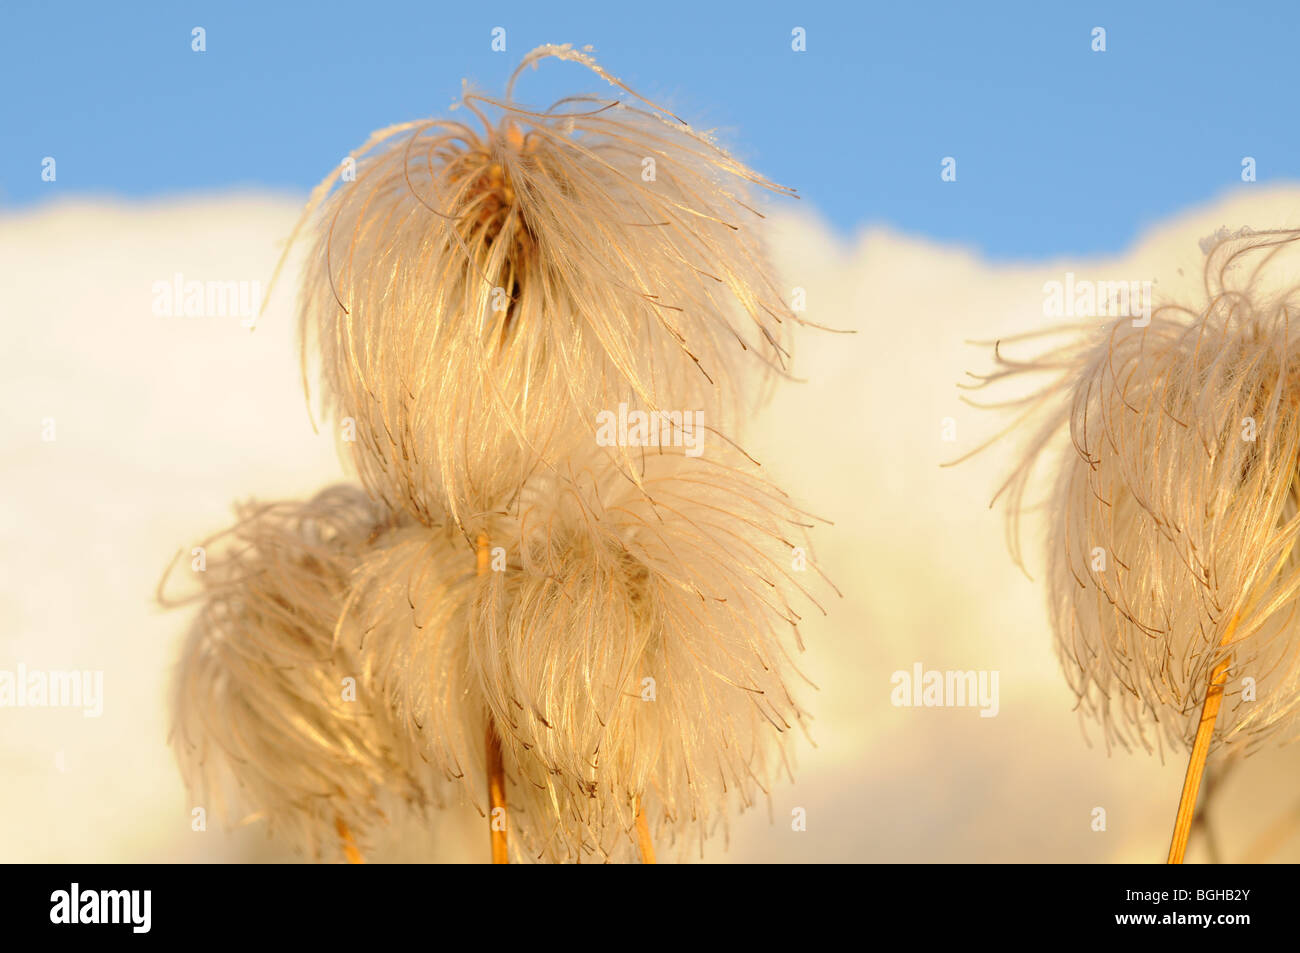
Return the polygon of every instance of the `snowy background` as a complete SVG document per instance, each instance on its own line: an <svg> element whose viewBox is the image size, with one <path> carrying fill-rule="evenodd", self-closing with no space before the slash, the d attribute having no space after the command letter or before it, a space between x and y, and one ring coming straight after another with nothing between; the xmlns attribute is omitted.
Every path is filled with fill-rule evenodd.
<svg viewBox="0 0 1300 953"><path fill-rule="evenodd" d="M752 426L747 445L780 482L834 526L817 532L818 556L844 593L827 618L807 621L805 670L821 689L810 701L817 747L801 746L797 783L776 786L769 811L747 815L705 857L730 861L1162 861L1182 778L1183 760L1089 748L1052 650L1041 588L1013 567L990 497L1011 456L1007 443L955 469L939 467L993 432L1001 420L959 403L956 381L988 366L988 352L965 343L1042 325L1043 284L1073 270L1080 278L1153 277L1159 294L1200 279L1201 239L1222 227L1300 225L1300 189L1246 187L1149 229L1123 255L1017 265L988 262L969 249L879 229L844 240L811 213L773 221L774 254L785 284L806 288L810 319L859 332L851 338L808 331L799 341L795 366L807 382L786 385ZM228 861L286 859L257 823L229 831L215 820L196 833L167 741L166 686L186 623L185 612L163 612L152 599L172 555L229 523L234 500L301 498L344 476L329 435L313 433L302 394L293 322L294 274L286 275L251 334L234 318L156 317L153 284L173 277L266 282L303 197L238 192L156 201L61 201L0 216L0 311L7 351L0 391L0 579L0 667L103 670L104 715L88 720L77 710L0 708L0 861ZM1211 806L1223 859L1300 860L1295 798L1300 751L1263 752L1232 771ZM1000 714L981 719L973 709L904 709L890 705L890 675L919 661L927 668L1000 671ZM488 835L473 810L452 808L427 825L399 819L369 859L485 861ZM807 808L807 831L789 830L794 807ZM1028 548L1033 569L1043 546L1031 527ZM1107 831L1090 829L1096 806L1107 811ZM1188 860L1205 860L1205 840L1196 836ZM948 416L957 423L954 443L940 439ZM56 439L41 439L51 417Z"/></svg>

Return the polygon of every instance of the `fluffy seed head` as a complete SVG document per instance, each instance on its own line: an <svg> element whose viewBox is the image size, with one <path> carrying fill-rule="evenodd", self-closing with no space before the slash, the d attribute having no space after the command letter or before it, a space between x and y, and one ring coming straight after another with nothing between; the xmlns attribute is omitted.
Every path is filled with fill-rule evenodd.
<svg viewBox="0 0 1300 953"><path fill-rule="evenodd" d="M424 807L434 797L433 772L419 759L415 742L394 717L376 688L381 677L362 649L363 633L346 609L353 570L383 526L375 507L359 489L335 486L307 503L241 507L239 524L220 537L206 542L207 570L193 574L203 587L195 598L201 605L181 654L173 684L172 743L194 803L229 821L265 819L271 832L310 856L332 858L339 855L338 821L360 835L395 806Z"/></svg>
<svg viewBox="0 0 1300 953"><path fill-rule="evenodd" d="M308 505L249 514L234 533L240 544L205 581L204 603L177 680L178 751L194 784L232 774L246 799L312 849L335 839L338 820L362 836L386 799L422 808L446 781L486 812L486 736L500 739L516 858L618 859L634 855L633 822L639 805L657 837L687 848L725 825L730 809L752 805L787 761L785 739L806 720L793 688L799 617L792 605L816 567L796 547L808 519L758 476L725 436L758 395L741 381L747 369L782 371L791 314L771 282L746 193L752 186L783 192L568 47L541 47L523 65L551 56L583 64L619 91L616 97L574 96L537 111L515 101L466 92L459 105L471 117L408 123L382 130L352 156L361 163L331 195L338 173L317 187L304 220L318 228L302 289L304 377L310 353L319 351L327 400L375 507L341 489ZM694 422L720 439L700 458L679 447L603 446L601 416L624 408ZM337 682L355 671L359 701L339 711ZM492 546L492 572L475 571L477 538Z"/></svg>
<svg viewBox="0 0 1300 953"><path fill-rule="evenodd" d="M615 88L615 96L572 96L538 111L513 99L514 78L502 100L467 90L458 105L465 118L409 122L379 131L357 152L356 176L330 193L342 169L316 188L306 216L318 236L304 272L301 306L304 357L319 349L328 405L347 439L362 480L375 495L434 524L444 509L455 518L507 505L531 472L553 465L592 440L595 414L625 403L643 410L703 410L709 428L734 426L742 366L783 368L788 328L794 317L774 286L755 229L760 217L746 198L752 186L785 194L668 112L638 97L581 51L549 45L526 56L519 70L549 56L583 64ZM617 449L627 473L636 473L627 450Z"/></svg>
<svg viewBox="0 0 1300 953"><path fill-rule="evenodd" d="M1300 257L1300 232L1264 232L1221 241L1207 260L1204 298L1183 305L1167 304L1154 312L1148 327L1125 317L1031 360L1013 360L997 351L1001 368L984 382L1036 371L1054 372L1055 380L1024 403L1023 421L1037 420L1041 430L1008 483L1013 538L1036 464L1045 460L1057 469L1048 511L1050 598L1060 654L1082 708L1104 722L1109 740L1150 747L1164 736L1186 744L1194 734L1212 670L1223 658L1232 660L1223 705L1216 728L1216 751L1253 744L1268 736L1293 736L1300 710L1300 487L1300 309L1300 286L1294 281Z"/></svg>
<svg viewBox="0 0 1300 953"><path fill-rule="evenodd" d="M421 808L441 800L449 785L486 814L484 741L489 724L501 740L515 859L618 860L636 857L633 827L639 804L662 846L684 850L725 828L730 812L752 806L790 766L789 738L806 724L793 657L800 650L798 602L817 605L808 591L820 572L801 552L809 519L742 463L667 452L646 456L640 487L600 455L529 484L515 513L480 515L467 527L425 525L408 514L384 514L355 489L335 487L308 503L244 508L226 546L212 545L197 616L176 676L173 741L193 798L226 818L264 817L274 832L315 857L336 855L340 819L361 842L397 808ZM481 533L489 540L492 571L476 573L473 541ZM348 677L355 679L355 698L342 695Z"/></svg>
<svg viewBox="0 0 1300 953"><path fill-rule="evenodd" d="M777 492L747 472L707 460L666 453L647 457L642 487L633 486L609 463L569 471L526 494L517 515L483 517L470 530L488 536L496 570L473 576L471 549L457 531L437 534L419 526L400 533L358 575L358 606L400 719L415 727L448 777L463 779L467 796L480 803L486 788L482 740L489 718L501 739L514 841L521 857L584 861L633 857L634 806L639 800L659 839L690 846L724 825L729 809L754 803L784 763L787 736L804 723L791 656L799 646L795 602L816 567L801 572L791 554L808 521Z"/></svg>

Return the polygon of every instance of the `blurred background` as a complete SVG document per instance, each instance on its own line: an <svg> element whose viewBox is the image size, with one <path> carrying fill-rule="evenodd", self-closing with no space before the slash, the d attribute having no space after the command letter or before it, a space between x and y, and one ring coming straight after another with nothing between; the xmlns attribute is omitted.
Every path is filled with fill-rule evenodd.
<svg viewBox="0 0 1300 953"><path fill-rule="evenodd" d="M79 709L0 708L0 861L232 861L292 859L256 824L195 830L167 743L166 686L187 618L154 605L155 586L172 556L229 523L235 500L302 498L346 476L328 434L313 434L300 384L293 317L295 266L263 307L252 334L238 318L156 314L154 283L185 279L266 283L310 187L378 126L446 111L465 80L497 93L521 56L541 42L591 43L602 66L719 138L767 176L798 188L803 199L769 205L771 251L784 286L805 289L809 318L857 335L803 334L795 356L798 375L752 423L746 447L812 511L835 522L817 535L818 556L845 595L805 628L815 744L800 748L797 782L774 787L769 810L747 814L705 852L711 861L1162 862L1185 765L1181 754L1107 752L1096 727L1080 724L1051 646L1043 589L1013 565L991 498L1013 457L1014 438L955 468L940 468L999 430L1002 418L961 404L956 383L991 362L980 341L1044 326L1044 282L1064 279L1147 280L1171 299L1199 283L1203 240L1222 228L1300 226L1300 127L1290 119L1289 48L1300 14L1282 4L1229 10L1205 5L1007 7L995 16L952 5L697 5L429 8L413 4L317 5L306 14L242 4L138 5L128 12L77 5L13 3L0 14L0 78L5 79L0 167L0 299L8 372L0 381L0 576L0 668L103 671L103 716L85 719ZM1189 860L1300 860L1300 759L1294 748L1267 750L1233 767L1216 787ZM486 832L472 808L451 808L427 822L398 818L371 860L486 861ZM892 673L923 668L999 672L1000 712L894 707ZM601 91L579 68L555 63L520 80L519 97L542 104L572 92ZM1043 529L1025 532L1030 574L1042 568ZM806 809L807 831L791 831L791 810Z"/></svg>

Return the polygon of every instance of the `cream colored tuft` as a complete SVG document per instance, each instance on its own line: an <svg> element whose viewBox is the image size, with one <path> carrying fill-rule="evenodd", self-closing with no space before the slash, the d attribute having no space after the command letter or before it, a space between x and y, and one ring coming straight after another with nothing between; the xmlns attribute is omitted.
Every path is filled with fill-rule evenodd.
<svg viewBox="0 0 1300 953"><path fill-rule="evenodd" d="M804 589L823 588L814 563L796 559L809 519L751 473L682 454L648 455L641 490L608 463L530 487L517 514L483 518L472 529L488 536L497 570L475 577L470 545L454 531L433 534L419 526L399 533L358 572L358 598L372 650L404 722L413 727L448 777L464 779L466 796L481 808L485 789L482 737L490 717L502 741L515 843L521 855L559 861L625 859L633 855L633 805L639 798L658 837L688 847L724 826L728 810L752 805L788 767L786 738L805 725L792 658L802 649L797 630L802 609L815 604Z"/></svg>
<svg viewBox="0 0 1300 953"><path fill-rule="evenodd" d="M266 820L270 831L310 856L336 859L341 846L335 827L341 819L359 839L396 804L422 808L434 798L433 774L416 755L416 748L375 689L381 676L364 650L364 634L345 607L355 567L383 526L375 506L357 489L333 486L308 503L240 507L240 523L206 544L206 570L194 573L201 607L184 645L173 682L173 744L193 801L215 821Z"/></svg>
<svg viewBox="0 0 1300 953"><path fill-rule="evenodd" d="M725 828L729 812L753 805L790 766L788 737L807 722L796 695L799 610L817 573L802 536L811 521L770 485L729 437L771 376L746 370L783 370L791 315L768 277L746 188L776 188L568 47L545 47L524 59L523 67L549 56L581 62L621 91L619 98L571 97L542 112L468 92L460 104L474 118L410 123L377 133L361 151L356 181L318 186L306 214L320 235L305 272L302 305L304 357L319 347L329 403L370 497L338 488L304 508L288 504L249 514L233 533L244 546L219 559L177 681L178 750L193 788L228 772L241 783L241 800L318 852L340 821L363 836L391 800L422 808L448 782L486 814L486 737L500 738L515 858L567 861L635 858L634 818L639 804L657 839L684 849ZM603 431L599 419L634 410L678 414L657 448ZM339 680L357 677L358 703L337 703ZM476 572L478 538L492 547L491 572Z"/></svg>
<svg viewBox="0 0 1300 953"><path fill-rule="evenodd" d="M1153 748L1164 736L1184 745L1193 737L1213 667L1224 658L1232 659L1213 749L1222 754L1270 737L1293 738L1300 709L1300 550L1300 475L1300 309L1300 231L1250 233L1219 242L1207 261L1203 298L1157 308L1146 328L1125 317L1038 356L1015 361L998 348L999 370L984 381L988 386L1008 376L1047 371L1055 379L1023 404L1021 422L1042 428L1006 486L1013 540L1038 463L1053 467L1055 488L1047 503L1049 570L1053 616L1060 654L1082 708L1105 724L1107 740Z"/></svg>
<svg viewBox="0 0 1300 953"><path fill-rule="evenodd" d="M637 97L580 52L549 46L526 58L520 69L548 56L579 61L613 84L616 95L568 97L545 110L467 90L458 106L463 118L417 121L378 131L357 153L356 181L341 181L338 170L318 187L304 220L318 235L304 272L301 314L304 356L320 350L328 407L350 442L345 444L365 485L379 497L432 523L445 508L455 518L509 504L520 485L537 469L556 465L593 438L596 413L627 403L635 409L704 411L706 425L728 432L753 395L742 383L743 371L785 367L792 312L771 280L756 229L761 220L748 193L755 187L786 194L675 117Z"/></svg>

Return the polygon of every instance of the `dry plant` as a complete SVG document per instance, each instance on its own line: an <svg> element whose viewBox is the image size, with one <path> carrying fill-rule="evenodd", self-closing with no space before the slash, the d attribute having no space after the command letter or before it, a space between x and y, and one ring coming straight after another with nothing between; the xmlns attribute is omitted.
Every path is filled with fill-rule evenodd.
<svg viewBox="0 0 1300 953"><path fill-rule="evenodd" d="M1107 742L1153 750L1167 741L1191 751L1169 859L1181 863L1206 759L1294 738L1300 706L1300 647L1295 636L1300 593L1300 329L1290 322L1297 312L1300 231L1240 234L1220 241L1206 261L1202 298L1185 304L1165 303L1152 313L1149 324L1124 317L1099 327L1065 329L1071 339L1027 359L1007 356L1008 339L995 345L996 370L971 385L980 389L1020 375L1047 374L1051 380L1027 397L977 406L1014 407L1017 415L1008 430L1033 429L1027 452L998 493L1007 497L1009 538L1019 561L1020 522L1040 464L1050 469L1054 487L1045 501L1048 533L1048 584L1058 651L1081 709L1102 724Z"/></svg>
<svg viewBox="0 0 1300 953"><path fill-rule="evenodd" d="M726 435L750 406L756 369L785 369L794 314L773 284L755 227L761 219L748 194L752 187L792 195L757 175L680 119L634 94L582 52L549 45L525 57L501 100L468 89L460 100L466 121L422 120L379 130L353 155L356 179L333 192L343 168L317 186L299 227L317 230L302 288L304 383L309 353L321 354L327 410L356 424L350 452L362 480L375 496L431 522L505 506L536 469L555 466L592 443L596 412L625 404L644 411L700 410L709 429ZM546 57L577 61L612 83L623 97L572 96L541 112L514 102L512 89L520 71ZM635 479L635 449L613 448Z"/></svg>
<svg viewBox="0 0 1300 953"><path fill-rule="evenodd" d="M313 352L319 354L327 403L366 491L332 488L309 503L246 508L200 578L199 611L177 672L174 743L191 791L229 817L259 816L312 856L359 858L372 830L397 808L419 811L461 796L491 819L492 859L653 860L655 838L686 848L727 827L728 811L753 805L790 766L788 739L808 718L796 697L799 603L817 606L805 532L814 522L765 479L735 441L739 423L786 368L791 311L774 288L746 188L779 191L700 134L604 72L587 53L551 45L526 56L519 70L549 56L582 64L613 85L618 97L573 96L541 111L504 99L466 91L459 106L482 125L434 119L381 129L358 152L355 180L339 171L315 189L298 230L318 235L304 271L301 305L305 381ZM596 415L625 406L669 420L662 445L598 443ZM675 410L702 412L708 452L681 444L685 424Z"/></svg>

